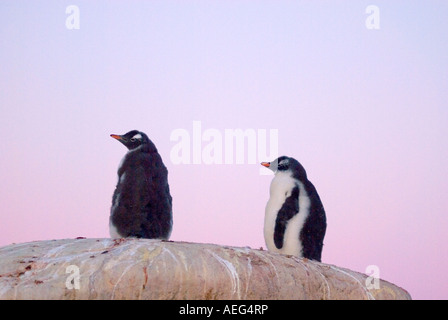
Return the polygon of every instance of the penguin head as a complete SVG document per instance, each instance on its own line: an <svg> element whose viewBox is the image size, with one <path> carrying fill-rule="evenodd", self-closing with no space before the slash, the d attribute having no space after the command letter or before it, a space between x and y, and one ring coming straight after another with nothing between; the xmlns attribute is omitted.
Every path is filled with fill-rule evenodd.
<svg viewBox="0 0 448 320"><path fill-rule="evenodd" d="M133 130L123 135L119 135L113 134L109 135L113 138L116 139L126 146L129 150L133 150L143 145L146 145L150 143L150 141L146 134L140 131L136 130Z"/></svg>
<svg viewBox="0 0 448 320"><path fill-rule="evenodd" d="M295 178L299 180L306 180L307 178L306 172L303 166L295 159L291 157L286 156L282 156L271 162L262 162L261 165L268 168L274 172L274 174L280 173L280 172L284 173L288 173Z"/></svg>

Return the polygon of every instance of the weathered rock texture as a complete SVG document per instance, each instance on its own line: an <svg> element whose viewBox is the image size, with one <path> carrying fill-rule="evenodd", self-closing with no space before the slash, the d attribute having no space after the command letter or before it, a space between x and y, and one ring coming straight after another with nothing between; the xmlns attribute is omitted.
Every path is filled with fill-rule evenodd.
<svg viewBox="0 0 448 320"><path fill-rule="evenodd" d="M248 248L219 246L219 245L139 239L63 239L10 245L0 248L0 299L410 299L410 295L404 290L388 282L380 280L378 289L369 290L366 286L367 275L334 266Z"/></svg>

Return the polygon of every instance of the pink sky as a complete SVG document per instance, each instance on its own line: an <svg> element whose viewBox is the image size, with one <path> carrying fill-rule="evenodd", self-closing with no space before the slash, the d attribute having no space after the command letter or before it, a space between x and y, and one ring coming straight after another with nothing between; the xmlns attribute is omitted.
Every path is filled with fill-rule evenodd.
<svg viewBox="0 0 448 320"><path fill-rule="evenodd" d="M226 130L278 130L278 153L295 157L303 164L320 195L327 213L328 226L322 261L365 273L369 265L379 266L380 277L408 290L414 299L447 299L448 269L447 231L448 149L448 40L446 36L448 4L432 1L419 3L376 1L380 14L380 30L370 30L365 27L367 0L337 4L331 1L232 1L120 1L29 2L3 1L0 5L0 94L2 151L0 157L0 245L38 240L83 237L108 237L108 219L118 164L126 150L108 135L136 129L146 132L157 146L169 171L169 180L174 203L174 226L171 240L211 243L236 246L265 247L263 236L264 209L272 176L259 175L259 164L223 164L175 164L169 155L177 142L169 140L173 131L183 129L193 137L193 122L200 121L203 132L210 129L224 136ZM66 29L66 7L72 3L80 9L80 29ZM208 143L202 136L202 141L202 152Z"/></svg>

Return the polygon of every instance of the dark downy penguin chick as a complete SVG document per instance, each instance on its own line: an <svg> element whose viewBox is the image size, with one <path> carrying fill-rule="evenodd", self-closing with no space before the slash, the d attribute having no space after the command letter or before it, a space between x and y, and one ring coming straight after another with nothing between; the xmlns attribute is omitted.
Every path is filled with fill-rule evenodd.
<svg viewBox="0 0 448 320"><path fill-rule="evenodd" d="M265 210L264 233L265 240L268 250L294 256L307 258L312 260L321 261L321 256L326 228L326 215L320 198L313 184L308 180L306 172L302 165L296 160L290 157L282 156L272 162L261 162L262 165L272 170L275 174L270 186L270 197Z"/></svg>
<svg viewBox="0 0 448 320"><path fill-rule="evenodd" d="M118 170L118 182L113 195L109 227L111 238L118 238L131 237L157 239L169 239L172 229L172 202L168 182L168 172L153 142L141 131L134 130L122 135L110 135L127 147L128 151L120 163Z"/></svg>

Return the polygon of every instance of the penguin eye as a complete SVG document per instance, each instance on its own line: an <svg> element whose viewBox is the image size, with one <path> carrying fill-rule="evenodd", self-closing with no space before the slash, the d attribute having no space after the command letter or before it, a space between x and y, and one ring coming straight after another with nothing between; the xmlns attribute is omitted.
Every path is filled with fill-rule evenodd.
<svg viewBox="0 0 448 320"><path fill-rule="evenodd" d="M290 163L286 160L281 161L278 165L278 170L287 170L288 168L288 164Z"/></svg>
<svg viewBox="0 0 448 320"><path fill-rule="evenodd" d="M141 134L137 134L133 136L130 140L132 142L134 142L138 140L142 140L142 138Z"/></svg>

